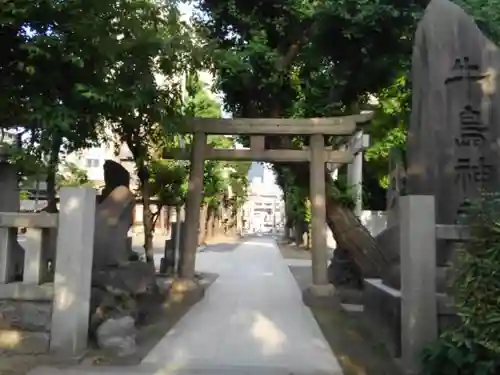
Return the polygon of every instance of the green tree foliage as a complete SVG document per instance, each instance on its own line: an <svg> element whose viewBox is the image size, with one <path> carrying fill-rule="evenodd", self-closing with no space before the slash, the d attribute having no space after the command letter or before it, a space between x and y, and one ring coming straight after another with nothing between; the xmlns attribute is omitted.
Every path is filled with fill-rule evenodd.
<svg viewBox="0 0 500 375"><path fill-rule="evenodd" d="M74 163L66 161L60 167L60 169L56 177L56 181L58 189L65 187L94 187L93 183L89 178L87 172Z"/></svg>
<svg viewBox="0 0 500 375"><path fill-rule="evenodd" d="M290 0L263 2L201 0L198 6L199 14L197 21L200 31L207 41L207 46L217 78L217 87L225 96L226 109L236 117L307 117L345 115L357 112L366 105L370 94L376 94L391 85L409 63L412 49L412 34L425 1L389 1L382 4L378 1L306 1ZM356 218L345 204L347 194L328 181L328 221L339 245L353 252L367 254L377 247L367 231L347 229L358 226ZM308 168L300 164L288 164L275 169L279 176L285 167L297 176L296 183L308 193ZM282 136L266 139L270 147L299 147L306 141L300 138L292 140ZM345 138L328 139L329 144L337 146L346 142Z"/></svg>
<svg viewBox="0 0 500 375"><path fill-rule="evenodd" d="M490 0L486 2L479 0L456 0L455 2L459 5L469 14L474 17L477 24L480 28L493 42L498 43L500 42L500 12L498 12L500 4L500 0Z"/></svg>
<svg viewBox="0 0 500 375"><path fill-rule="evenodd" d="M152 159L152 154L159 150L166 131L175 128L181 113L180 86L176 79L196 53L186 26L180 19L176 2L161 3L153 0L87 1L77 0L63 1L47 0L24 1L4 1L0 10L0 40L6 49L0 60L0 82L3 88L0 97L1 127L21 126L30 132L30 147L26 149L47 163L47 187L50 205L55 209L56 174L61 150L68 152L91 145L108 136L103 130L105 124L121 141L126 143L133 154L139 176L142 199L149 201L149 191L147 169ZM151 215L145 203L145 225L147 258L151 261Z"/></svg>
<svg viewBox="0 0 500 375"><path fill-rule="evenodd" d="M114 54L117 38L123 25L119 16L124 2L102 1L43 1L3 1L0 13L1 36L0 40L6 51L0 59L0 80L2 88L0 100L1 127L23 126L31 131L32 145L29 152L35 151L37 156L48 155L47 186L50 204L55 207L55 178L61 147L72 150L88 146L97 140L104 109L102 105L107 84L107 77L116 60Z"/></svg>
<svg viewBox="0 0 500 375"><path fill-rule="evenodd" d="M393 149L405 149L406 139L406 131L408 127L410 111L411 111L410 94L410 89L407 76L409 74L403 74L396 78L393 84L380 90L377 95L377 99L378 103L375 109L375 115L369 130L371 141L371 145L365 154L365 159L370 170L375 171L380 185L384 188L388 188L389 157Z"/></svg>
<svg viewBox="0 0 500 375"><path fill-rule="evenodd" d="M500 195L496 194L485 194L481 200L471 203L464 219L465 223L470 227L472 237L459 252L457 264L457 273L454 283L453 294L455 304L462 322L461 329L469 333L477 343L495 352L500 356L500 281L497 276L500 271L500 210Z"/></svg>
<svg viewBox="0 0 500 375"><path fill-rule="evenodd" d="M381 88L389 85L395 77L394 68L400 66L400 59L407 59L411 49L410 34L414 27L415 15L420 9L417 4L410 2L404 4L395 2L382 6L376 1L305 2L293 0L264 3L252 3L236 0L228 1L202 0L199 6L202 16L198 20L209 40L209 47L213 48L214 63L218 78L218 86L225 95L228 109L236 115L247 117L278 115L294 116L300 107L299 116L308 116L334 114L356 102L368 93L376 93Z"/></svg>
<svg viewBox="0 0 500 375"><path fill-rule="evenodd" d="M225 203L230 204L235 210L242 205L246 198L248 181L247 176L250 163L231 163L220 161L206 161L204 169L204 197L203 202L213 210L217 209ZM151 174L152 194L159 199L161 206L176 206L184 204L186 197L189 174L189 162L172 160L157 160L152 163ZM191 70L186 75L186 94L184 112L188 117L220 118L221 114L221 106L210 94L210 88L200 78L200 73ZM208 144L215 148L233 148L234 140L228 137L208 135ZM179 147L179 136L174 139L170 140L169 147ZM183 137L188 148L191 141L190 136ZM230 191L233 195L232 202L228 201Z"/></svg>

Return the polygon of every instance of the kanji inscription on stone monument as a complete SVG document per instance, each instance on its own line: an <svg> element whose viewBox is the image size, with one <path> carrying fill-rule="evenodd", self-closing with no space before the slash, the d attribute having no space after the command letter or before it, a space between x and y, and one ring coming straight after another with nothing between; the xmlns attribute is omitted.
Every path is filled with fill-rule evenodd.
<svg viewBox="0 0 500 375"><path fill-rule="evenodd" d="M450 76L444 80L445 85L464 83L466 84L465 96L465 104L462 109L458 114L458 119L459 131L457 135L454 139L454 143L456 148L454 169L455 173L454 183L459 189L462 195L466 197L482 189L484 184L489 182L493 172L493 165L487 162L482 150L490 140L489 127L482 121L481 110L477 108L472 103L475 96L472 92L472 88L474 83L484 79L486 75L480 73L479 65L472 62L468 56L464 57L455 59ZM460 205L457 211L458 215L462 212L466 205L465 199Z"/></svg>
<svg viewBox="0 0 500 375"><path fill-rule="evenodd" d="M479 147L486 141L486 134L489 128L482 123L480 111L476 110L470 105L466 105L459 115L460 123L460 132L459 137L455 138L455 144L459 147L470 147L468 146Z"/></svg>
<svg viewBox="0 0 500 375"><path fill-rule="evenodd" d="M472 185L478 186L477 185L488 182L491 175L492 169L492 165L485 163L484 157L480 157L477 163L472 161L471 162L471 158L458 158L455 167L456 176L455 179L455 183L460 184L460 186L464 192L468 191Z"/></svg>
<svg viewBox="0 0 500 375"><path fill-rule="evenodd" d="M471 83L479 81L486 77L486 75L479 74L479 65L470 63L470 57L464 56L466 57L455 59L452 69L452 75L445 80L445 85L452 83L463 81L465 80L467 83L467 98L470 99L471 93Z"/></svg>

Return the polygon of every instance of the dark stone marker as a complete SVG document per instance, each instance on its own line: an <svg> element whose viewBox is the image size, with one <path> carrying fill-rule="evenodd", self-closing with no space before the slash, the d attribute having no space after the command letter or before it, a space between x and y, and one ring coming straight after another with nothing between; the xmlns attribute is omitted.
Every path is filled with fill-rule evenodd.
<svg viewBox="0 0 500 375"><path fill-rule="evenodd" d="M433 0L428 7L417 29L413 57L413 108L407 147L407 181L406 190L408 194L432 195L436 197L436 219L439 224L454 224L466 204L466 200L478 197L481 191L493 191L500 187L499 180L500 152L498 140L500 136L500 93L496 76L500 70L500 50L484 36L475 23L460 7L447 0Z"/></svg>
<svg viewBox="0 0 500 375"><path fill-rule="evenodd" d="M471 17L455 4L447 0L433 0L427 8L416 32L412 65L413 81L412 116L409 128L404 173L400 176L396 167L396 178L403 177L403 189L399 189L396 183L391 180L393 196L389 201L389 209L397 206L398 194L434 195L436 200L436 223L441 224L456 224L468 201L478 197L482 191L496 191L500 186L500 115L499 107L500 97L497 75L500 70L500 50L484 36ZM397 236L387 232L376 240L391 264L383 274L384 283L396 289L400 288L399 243ZM441 292L446 290L448 275L447 268L455 244L439 240L437 257L438 274L437 289ZM394 226L398 223L397 214L387 218Z"/></svg>
<svg viewBox="0 0 500 375"><path fill-rule="evenodd" d="M103 166L104 178L105 186L98 200L99 203L105 200L108 195L116 188L120 186L124 186L129 188L130 184L130 173L120 164L112 160L106 160Z"/></svg>

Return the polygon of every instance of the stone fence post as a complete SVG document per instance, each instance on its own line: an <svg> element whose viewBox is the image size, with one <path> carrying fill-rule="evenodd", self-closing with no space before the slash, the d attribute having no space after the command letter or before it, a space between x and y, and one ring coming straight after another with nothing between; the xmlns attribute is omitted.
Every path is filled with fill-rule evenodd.
<svg viewBox="0 0 500 375"><path fill-rule="evenodd" d="M400 217L401 295L401 333L402 353L401 358L404 371L408 374L420 374L420 361L419 356L424 346L437 339L437 310L436 287L436 238L435 205L434 196L410 195L401 197L399 203Z"/></svg>
<svg viewBox="0 0 500 375"><path fill-rule="evenodd" d="M91 188L62 188L60 194L60 210L59 214L54 284L54 295L51 332L50 351L65 357L77 357L83 354L87 348L93 254L96 199L96 190Z"/></svg>

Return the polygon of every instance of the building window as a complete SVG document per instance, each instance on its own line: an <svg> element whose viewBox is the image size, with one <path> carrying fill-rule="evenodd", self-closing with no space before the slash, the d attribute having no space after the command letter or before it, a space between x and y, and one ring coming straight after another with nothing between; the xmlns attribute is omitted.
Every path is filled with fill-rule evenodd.
<svg viewBox="0 0 500 375"><path fill-rule="evenodd" d="M99 167L99 159L92 159L88 158L90 159L86 159L86 167L89 168L94 168Z"/></svg>

